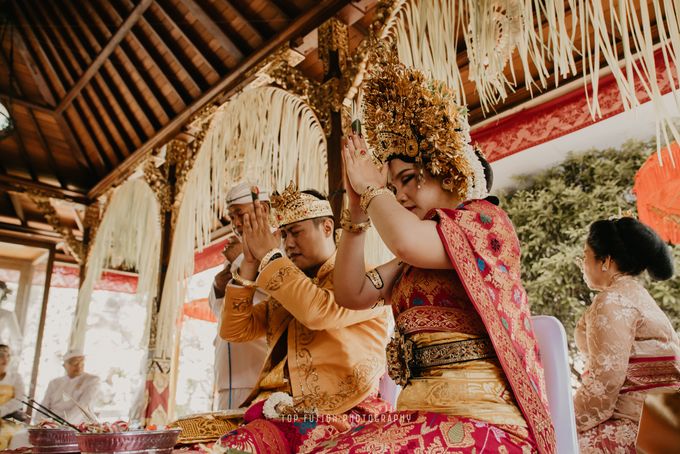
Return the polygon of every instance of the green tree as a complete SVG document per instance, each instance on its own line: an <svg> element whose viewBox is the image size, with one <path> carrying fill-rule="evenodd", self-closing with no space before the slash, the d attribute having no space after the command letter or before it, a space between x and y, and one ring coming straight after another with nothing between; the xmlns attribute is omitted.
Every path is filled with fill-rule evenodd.
<svg viewBox="0 0 680 454"><path fill-rule="evenodd" d="M575 357L576 350L573 340L574 326L594 295L586 286L575 260L583 255L583 248L589 225L595 220L609 218L627 210L636 212L635 197L632 191L635 174L656 147L653 142L629 141L619 149L594 150L581 154L572 154L561 164L536 175L519 178L519 188L501 196L501 205L508 213L516 228L522 246L522 277L534 314L553 315L563 322L570 340L571 358ZM645 285L672 322L676 330L680 325L680 276L664 282L651 282L645 273ZM673 249L676 271L680 262L680 246Z"/></svg>

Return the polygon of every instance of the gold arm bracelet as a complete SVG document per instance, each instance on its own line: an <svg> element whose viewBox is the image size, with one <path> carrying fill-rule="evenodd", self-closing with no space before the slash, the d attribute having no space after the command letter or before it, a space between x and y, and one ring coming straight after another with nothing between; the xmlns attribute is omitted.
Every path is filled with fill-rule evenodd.
<svg viewBox="0 0 680 454"><path fill-rule="evenodd" d="M250 288L254 288L257 286L255 281L249 280L244 278L240 276L239 271L239 269L235 269L232 274L232 279L239 285L243 287Z"/></svg>
<svg viewBox="0 0 680 454"><path fill-rule="evenodd" d="M342 210L340 224L342 229L351 233L361 233L365 232L370 229L371 225L370 219L364 222L358 223L351 223L351 216L349 210L345 209Z"/></svg>
<svg viewBox="0 0 680 454"><path fill-rule="evenodd" d="M389 194L393 196L395 195L390 190L385 187L381 187L375 188L376 187L369 186L361 195L360 202L360 206L362 210L366 213L370 204L375 197L382 194Z"/></svg>
<svg viewBox="0 0 680 454"><path fill-rule="evenodd" d="M374 287L379 290L383 288L384 287L384 283L382 278L377 269L372 269L366 273L366 275L369 279Z"/></svg>

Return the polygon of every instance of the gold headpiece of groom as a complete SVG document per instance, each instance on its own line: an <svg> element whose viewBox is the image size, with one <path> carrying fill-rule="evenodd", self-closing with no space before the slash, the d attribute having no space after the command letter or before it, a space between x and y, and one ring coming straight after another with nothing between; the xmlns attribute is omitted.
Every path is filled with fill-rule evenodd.
<svg viewBox="0 0 680 454"><path fill-rule="evenodd" d="M326 200L321 200L312 195L298 191L294 182L291 182L285 190L279 195L272 196L271 202L272 206L275 210L275 216L279 227L304 220L322 217L333 217L333 214L330 203Z"/></svg>

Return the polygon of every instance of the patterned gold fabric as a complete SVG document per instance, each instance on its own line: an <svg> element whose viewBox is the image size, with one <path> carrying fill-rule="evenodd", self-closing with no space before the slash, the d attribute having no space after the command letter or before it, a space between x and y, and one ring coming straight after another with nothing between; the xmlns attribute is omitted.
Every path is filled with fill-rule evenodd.
<svg viewBox="0 0 680 454"><path fill-rule="evenodd" d="M496 424L507 424L526 427L526 422L518 408L504 373L497 360L477 360L468 362L429 368L420 372L418 377L411 378L400 394L397 405L399 410L422 410L473 418ZM478 338L487 333L479 316L472 305L458 276L450 270L426 270L407 267L395 286L392 296L396 322L399 330L406 333L416 347L422 347Z"/></svg>
<svg viewBox="0 0 680 454"><path fill-rule="evenodd" d="M238 427L242 421L243 411L223 411L219 412L191 415L181 418L168 426L171 428L180 428L182 431L178 439L178 444L182 444L205 443L217 440L221 435Z"/></svg>
<svg viewBox="0 0 680 454"><path fill-rule="evenodd" d="M385 346L387 342L388 308L383 307L369 310L355 311L340 307L334 300L332 276L335 255L319 269L315 279L310 279L287 258L277 259L266 266L257 278L257 286L270 295L270 299L253 307L252 300L254 290L231 285L227 287L226 300L220 334L224 339L234 342L243 342L266 336L270 348L260 378L260 385L255 388L246 403L252 402L261 392L263 381L283 358L274 356L277 344L283 342L292 392L296 405L305 408L315 408L322 414L340 414L352 408L377 390L379 379L385 371Z"/></svg>

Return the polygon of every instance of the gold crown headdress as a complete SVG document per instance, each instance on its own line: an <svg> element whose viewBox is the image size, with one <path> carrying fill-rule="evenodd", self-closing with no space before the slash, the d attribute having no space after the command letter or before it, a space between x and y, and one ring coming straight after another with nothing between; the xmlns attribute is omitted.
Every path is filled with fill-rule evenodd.
<svg viewBox="0 0 680 454"><path fill-rule="evenodd" d="M333 214L330 203L326 200L321 200L309 194L298 191L294 182L291 182L282 194L272 196L272 207L275 208L275 216L279 227L289 224L309 219L321 217L333 217Z"/></svg>
<svg viewBox="0 0 680 454"><path fill-rule="evenodd" d="M428 170L433 176L443 176L442 187L465 200L485 197L487 193L483 167L472 146L466 108L457 104L451 91L443 82L427 79L422 72L405 66L398 60L396 49L390 49L385 41L376 41L375 46L374 62L364 86L364 116L368 142L378 160L385 163L391 156L402 155L414 158L419 166Z"/></svg>

